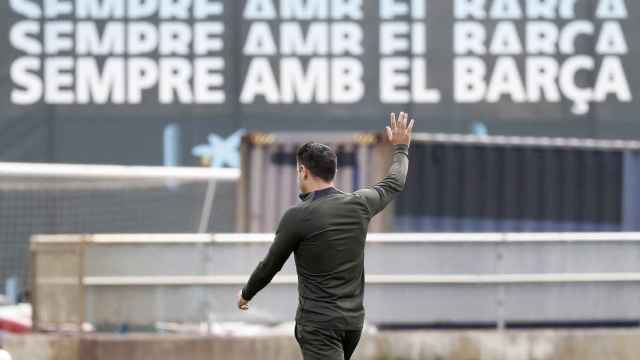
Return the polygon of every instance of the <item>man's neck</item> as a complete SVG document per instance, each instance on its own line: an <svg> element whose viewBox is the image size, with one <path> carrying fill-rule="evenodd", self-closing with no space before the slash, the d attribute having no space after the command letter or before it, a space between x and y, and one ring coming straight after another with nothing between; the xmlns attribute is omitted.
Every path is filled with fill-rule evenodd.
<svg viewBox="0 0 640 360"><path fill-rule="evenodd" d="M309 193L323 190L334 187L334 183L332 182L330 183L322 183L314 184L309 187L307 192Z"/></svg>

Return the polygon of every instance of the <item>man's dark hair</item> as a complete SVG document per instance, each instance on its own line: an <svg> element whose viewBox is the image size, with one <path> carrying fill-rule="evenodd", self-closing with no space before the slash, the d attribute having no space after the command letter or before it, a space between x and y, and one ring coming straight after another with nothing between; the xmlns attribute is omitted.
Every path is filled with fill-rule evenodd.
<svg viewBox="0 0 640 360"><path fill-rule="evenodd" d="M335 177L337 165L337 157L335 152L329 147L325 145L313 142L308 142L300 147L297 152L297 161L308 169L313 175L322 179L328 182L332 181Z"/></svg>

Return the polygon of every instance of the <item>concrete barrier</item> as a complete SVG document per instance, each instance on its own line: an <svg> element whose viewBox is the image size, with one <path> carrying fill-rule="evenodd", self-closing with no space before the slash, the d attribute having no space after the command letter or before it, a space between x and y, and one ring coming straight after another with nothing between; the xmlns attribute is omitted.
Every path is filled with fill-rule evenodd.
<svg viewBox="0 0 640 360"><path fill-rule="evenodd" d="M3 346L12 356L13 360L79 360L78 356L80 348L81 339L76 336L52 335L30 334L26 335L8 335L3 337Z"/></svg>
<svg viewBox="0 0 640 360"><path fill-rule="evenodd" d="M542 330L497 332L493 331L437 331L383 332L363 338L354 358L358 360L636 360L640 351L640 330L608 330ZM39 335L9 336L4 339L4 346L13 356L14 360L181 360L235 360L297 360L301 359L295 340L287 336L239 337L220 337L165 335L125 335L92 334L79 337L59 335Z"/></svg>
<svg viewBox="0 0 640 360"><path fill-rule="evenodd" d="M445 234L369 233L365 261L367 287L365 301L368 322L377 325L455 324L464 323L510 325L529 323L637 322L640 317L640 264L637 250L640 243L640 233L477 233ZM198 323L215 317L216 321L278 323L292 321L298 301L294 260L292 256L269 287L262 292L252 308L257 311L240 312L236 310L235 296L272 243L273 234L78 234L74 235L37 235L32 243L35 280L34 295L35 329L46 329L85 321L96 326L107 325L152 326L155 322Z"/></svg>

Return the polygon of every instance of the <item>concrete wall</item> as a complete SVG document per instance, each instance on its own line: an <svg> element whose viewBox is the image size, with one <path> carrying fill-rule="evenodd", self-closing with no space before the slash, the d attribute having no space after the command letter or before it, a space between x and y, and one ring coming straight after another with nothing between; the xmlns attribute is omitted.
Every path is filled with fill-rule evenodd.
<svg viewBox="0 0 640 360"><path fill-rule="evenodd" d="M81 342L76 336L52 335L31 334L33 335L11 336L11 335L3 337L2 341L3 347L12 354L13 360L23 359L34 360L77 360Z"/></svg>
<svg viewBox="0 0 640 360"><path fill-rule="evenodd" d="M438 234L373 234L369 235L366 252L367 286L365 301L368 322L377 326L396 325L471 323L494 324L504 322L509 325L528 323L560 323L634 321L640 320L640 308L637 300L640 296L638 240L640 233L546 233L541 235L516 233ZM84 308L86 321L97 326L127 324L133 326L153 326L154 322L198 323L214 316L217 321L280 323L292 321L298 301L294 261L291 257L273 283L262 292L249 312L241 312L236 309L235 296L269 248L272 235L231 234L239 241L233 241L229 234L197 235L98 234L90 237L81 235L43 236L33 239L37 255L35 298L36 312L41 323L63 321L64 309L71 315L81 310L72 300L82 297L70 292L68 287L45 283L46 278L61 276L55 271L62 264L78 261L78 253L73 247L69 252L69 261L60 261L62 243L57 241L87 241L84 256ZM65 276L78 276L72 270Z"/></svg>
<svg viewBox="0 0 640 360"><path fill-rule="evenodd" d="M561 331L540 330L536 331L510 331L502 333L491 331L437 331L384 332L363 338L356 353L355 360L636 360L640 351L640 330L583 330ZM206 337L167 335L131 335L127 336L109 335L87 335L83 337L76 337L61 335L6 336L4 343L6 349L12 353L14 360L168 360L188 359L192 360L235 359L278 360L301 359L295 339L285 336L272 336L245 338Z"/></svg>

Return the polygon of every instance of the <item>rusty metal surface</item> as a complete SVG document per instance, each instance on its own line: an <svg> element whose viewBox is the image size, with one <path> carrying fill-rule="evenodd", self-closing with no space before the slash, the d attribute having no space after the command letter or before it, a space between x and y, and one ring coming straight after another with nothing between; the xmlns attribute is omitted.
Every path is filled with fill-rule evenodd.
<svg viewBox="0 0 640 360"><path fill-rule="evenodd" d="M335 180L336 188L349 192L365 186L372 185L384 175L388 162L389 150L378 135L365 133L275 133L269 134L251 133L244 136L241 148L242 176L238 190L238 232L273 232L285 210L298 202L298 190L296 181L295 156L298 147L308 141L321 142L333 148L338 153L338 170ZM370 226L370 231L383 231L389 228L393 211L391 206L390 208L373 220Z"/></svg>

